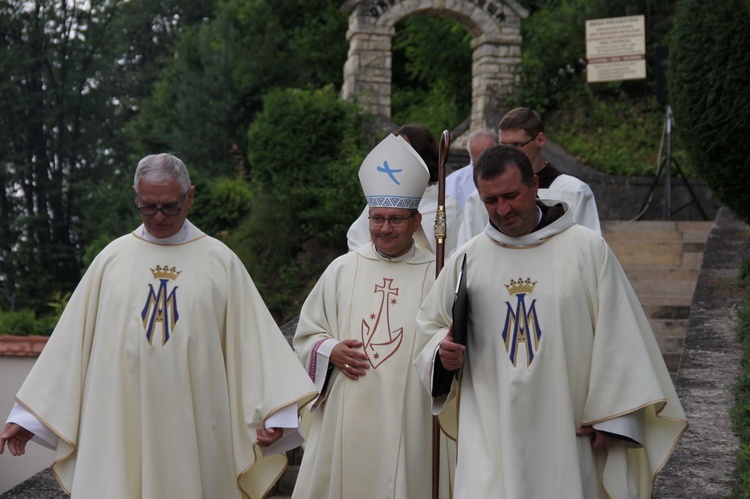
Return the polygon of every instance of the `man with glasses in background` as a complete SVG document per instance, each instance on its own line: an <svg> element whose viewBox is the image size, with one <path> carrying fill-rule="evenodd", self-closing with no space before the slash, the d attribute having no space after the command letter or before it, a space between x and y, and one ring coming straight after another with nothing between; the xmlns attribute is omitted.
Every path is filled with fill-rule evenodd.
<svg viewBox="0 0 750 499"><path fill-rule="evenodd" d="M530 109L521 107L512 110L505 114L499 124L499 143L516 146L522 150L530 160L533 169L539 180L539 188L538 195L540 199L552 199L566 202L570 207L575 222L601 234L599 217L594 196L589 186L577 178L563 173L543 158L542 151L547 139L543 120L538 113ZM459 246L478 234L482 233L488 221L487 211L477 190L467 200L464 211L464 218L458 234L458 242Z"/></svg>
<svg viewBox="0 0 750 499"><path fill-rule="evenodd" d="M268 311L240 259L222 243L200 231L186 219L195 194L185 164L172 154L149 155L139 162L134 179L135 203L144 224L108 245L92 263L73 294L52 336L19 392L0 440L0 453L7 444L12 455L22 455L30 438L57 451L52 469L63 490L75 497L218 498L259 497L267 493L287 463L283 452L301 445L297 414L317 393Z"/></svg>
<svg viewBox="0 0 750 499"><path fill-rule="evenodd" d="M334 260L326 270L303 305L293 344L299 358L321 394L304 419L311 424L293 499L349 498L428 499L431 495L431 458L432 454L430 398L421 387L411 360L414 346L417 310L435 280L435 257L429 249L417 246L413 238L420 226L422 216L417 210L430 178L429 170L420 156L403 138L389 134L365 159L358 173L368 202L370 242ZM440 490L443 497L451 497L447 470Z"/></svg>

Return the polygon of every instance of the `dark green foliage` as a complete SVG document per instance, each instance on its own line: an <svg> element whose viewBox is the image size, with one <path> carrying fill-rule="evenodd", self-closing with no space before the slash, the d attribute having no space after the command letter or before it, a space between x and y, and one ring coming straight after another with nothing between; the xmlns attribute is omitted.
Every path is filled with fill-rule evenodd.
<svg viewBox="0 0 750 499"><path fill-rule="evenodd" d="M207 175L228 175L243 167L242 155L238 153L238 144L243 142L242 117L237 111L237 96L233 88L232 68L238 46L237 33L226 12L222 12L219 16L187 31L181 37L176 56L172 59L156 84L152 96L145 102L139 115L129 125L129 133L137 145L136 154L138 158L154 152L173 152L195 171Z"/></svg>
<svg viewBox="0 0 750 499"><path fill-rule="evenodd" d="M50 316L37 317L34 311L30 309L23 309L16 311L0 311L0 336L7 335L25 336L36 335L42 335L47 336L51 334L55 324Z"/></svg>
<svg viewBox="0 0 750 499"><path fill-rule="evenodd" d="M647 0L626 0L614 2L610 0L527 0L519 2L529 10L530 16L522 22L523 45L522 50L521 82L511 104L532 107L542 114L562 106L575 105L579 106L587 101L587 93L604 98L621 98L623 94L632 96L655 95L654 67L655 45L665 44L665 37L671 26L671 16L676 0L666 0L658 2ZM646 16L647 69L648 77L646 81L641 80L591 84L586 83L585 20L624 16L642 15Z"/></svg>
<svg viewBox="0 0 750 499"><path fill-rule="evenodd" d="M750 156L750 143L747 139L750 131L750 88L747 84L750 65L750 32L746 23L750 13L750 2L746 0L727 0L723 2L709 3L693 0L683 0L676 15L669 64L669 89L676 123L683 137L685 146L693 161L698 167L698 172L721 202L729 207L746 222L750 220L750 170L748 163Z"/></svg>
<svg viewBox="0 0 750 499"><path fill-rule="evenodd" d="M252 211L227 242L247 266L273 314L278 320L286 321L296 314L307 293L322 271L334 257L346 252L346 230L364 207L364 198L359 185L357 173L362 160L372 145L364 135L362 124L364 118L351 103L341 101L331 86L315 91L286 89L272 91L265 97L264 108L250 128L249 133L252 198Z"/></svg>
<svg viewBox="0 0 750 499"><path fill-rule="evenodd" d="M248 182L242 177L221 177L203 183L198 176L192 176L193 184L196 188L195 199L190 215L190 220L202 230L208 234L215 236L222 236L231 233L249 213L251 208L251 191Z"/></svg>
<svg viewBox="0 0 750 499"><path fill-rule="evenodd" d="M653 1L645 0L629 0L614 2L607 0L521 0L531 14L522 24L523 43L522 48L521 82L507 107L524 106L533 108L544 115L549 137L596 169L612 174L653 176L656 171L665 121L666 107L657 103L654 64L656 46L666 44L666 36L671 26L671 17L676 0ZM588 84L586 80L585 45L585 24L587 20L631 15L645 15L647 76L645 80L621 81ZM693 167L683 148L678 126L672 136L672 154L686 174L693 174ZM666 155L662 144L661 159Z"/></svg>
<svg viewBox="0 0 750 499"><path fill-rule="evenodd" d="M534 12L522 24L523 45L522 50L521 82L513 98L513 104L531 107L541 113L554 108L561 102L565 102L585 89L585 34L586 6L590 3L582 0L561 0L555 3L549 2L535 5Z"/></svg>
<svg viewBox="0 0 750 499"><path fill-rule="evenodd" d="M46 311L45 300L56 292L70 291L78 281L85 247L104 233L119 234L134 218L128 209L133 197L125 196L132 171L127 160L129 150L122 138L123 125L131 116L138 100L150 92L154 74L159 71L183 20L203 17L208 0L182 1L124 1L60 2L11 0L0 2L0 33L4 42L0 49L0 190L0 308L18 309L31 308L40 314Z"/></svg>
<svg viewBox="0 0 750 499"><path fill-rule="evenodd" d="M48 313L39 315L30 309L26 308L15 311L6 311L0 310L0 336L8 335L23 336L39 335L48 336L52 333L72 293L61 293L59 292L54 294L50 302L47 303Z"/></svg>
<svg viewBox="0 0 750 499"><path fill-rule="evenodd" d="M430 129L434 135L439 137L443 130L454 128L469 116L471 108L471 82L472 66L471 35L459 24L454 21L439 17L417 15L406 19L398 29L393 40L392 115L395 124L420 123Z"/></svg>
<svg viewBox="0 0 750 499"><path fill-rule="evenodd" d="M0 307L15 309L30 307L41 313L45 307L44 302L51 293L72 288L78 280L80 264L80 206L86 203L76 185L76 179L94 178L111 169L113 158L98 154L98 150L112 147L113 120L107 118L109 105L106 85L97 75L107 71L102 55L108 52L107 44L113 13L119 6L119 1L83 10L79 4L13 1L0 3L0 23L4 41L0 56L0 201Z"/></svg>
<svg viewBox="0 0 750 499"><path fill-rule="evenodd" d="M597 97L589 94L589 105L585 108L570 106L548 113L546 123L548 137L558 143L565 145L566 150L588 165L594 165L600 171L615 175L631 175L654 176L659 163L666 157L665 132L666 116L663 108L652 97L636 105L622 92L620 97ZM680 135L672 135L672 155L687 176L695 173L692 164L682 148L677 146Z"/></svg>
<svg viewBox="0 0 750 499"><path fill-rule="evenodd" d="M273 88L318 88L330 83L340 86L347 49L346 34L346 18L338 9L339 3L333 0L316 0L308 2L285 0L234 0L220 3L214 16L183 35L174 57L159 79L153 94L143 105L140 114L129 124L129 132L140 156L158 151L168 151L177 154L193 171L208 176L245 174L247 147L246 132L256 113L260 111L264 93Z"/></svg>

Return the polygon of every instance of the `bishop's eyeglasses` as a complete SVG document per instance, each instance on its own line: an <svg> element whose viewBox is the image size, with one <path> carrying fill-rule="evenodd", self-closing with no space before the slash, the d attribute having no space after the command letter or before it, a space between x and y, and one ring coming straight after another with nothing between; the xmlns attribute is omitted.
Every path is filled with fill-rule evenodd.
<svg viewBox="0 0 750 499"><path fill-rule="evenodd" d="M155 205L136 206L137 210L144 216L155 216L157 212L161 212L165 217L169 217L174 216L180 213L183 207L187 197L189 190L185 194L183 198L182 203L178 206L171 205L163 206L160 208Z"/></svg>
<svg viewBox="0 0 750 499"><path fill-rule="evenodd" d="M382 227L387 221L391 227L396 228L402 227L405 223L407 219L414 217L415 213L406 217L400 217L396 216L387 218L382 216L372 216L368 217L370 225L376 227Z"/></svg>

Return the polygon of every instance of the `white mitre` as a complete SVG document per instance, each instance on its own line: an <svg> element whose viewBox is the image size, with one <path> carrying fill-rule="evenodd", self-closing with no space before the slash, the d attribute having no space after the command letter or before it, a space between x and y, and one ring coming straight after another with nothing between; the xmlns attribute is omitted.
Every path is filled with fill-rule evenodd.
<svg viewBox="0 0 750 499"><path fill-rule="evenodd" d="M368 155L364 160L359 171L359 178L369 207L382 207L412 209L418 209L421 200L430 178L429 170L420 156L404 139L391 134L378 144Z"/></svg>

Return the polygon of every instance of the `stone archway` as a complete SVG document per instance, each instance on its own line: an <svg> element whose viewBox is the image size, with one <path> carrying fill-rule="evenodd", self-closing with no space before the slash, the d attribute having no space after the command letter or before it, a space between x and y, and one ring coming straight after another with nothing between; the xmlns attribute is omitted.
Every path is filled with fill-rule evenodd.
<svg viewBox="0 0 750 499"><path fill-rule="evenodd" d="M473 52L472 73L472 103L469 130L495 127L506 108L505 101L513 90L516 80L514 69L521 59L520 21L528 16L528 12L514 0L348 0L340 8L350 14L347 35L349 46L348 58L344 68L344 80L340 97L347 99L357 99L375 115L390 117L391 111L392 44L396 24L410 15L419 14L439 15L456 21L466 28L472 36L471 47Z"/></svg>

